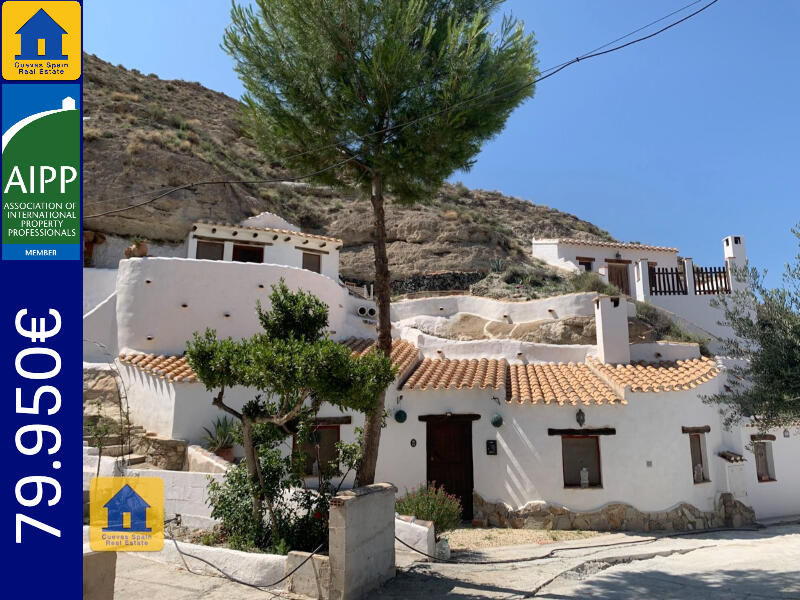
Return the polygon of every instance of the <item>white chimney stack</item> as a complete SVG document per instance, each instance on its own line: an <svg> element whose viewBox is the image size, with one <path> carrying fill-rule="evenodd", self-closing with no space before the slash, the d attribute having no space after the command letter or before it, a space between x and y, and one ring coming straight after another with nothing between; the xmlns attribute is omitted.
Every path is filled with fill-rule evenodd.
<svg viewBox="0 0 800 600"><path fill-rule="evenodd" d="M734 291L747 288L747 281L739 281L734 273L734 267L741 269L745 267L747 263L747 259L745 243L743 236L726 236L723 240L724 255L727 269L729 274L732 292Z"/></svg>
<svg viewBox="0 0 800 600"><path fill-rule="evenodd" d="M627 302L623 297L601 295L595 298L595 311L596 333L598 349L598 358L601 362L609 364L630 364L630 351L627 306Z"/></svg>

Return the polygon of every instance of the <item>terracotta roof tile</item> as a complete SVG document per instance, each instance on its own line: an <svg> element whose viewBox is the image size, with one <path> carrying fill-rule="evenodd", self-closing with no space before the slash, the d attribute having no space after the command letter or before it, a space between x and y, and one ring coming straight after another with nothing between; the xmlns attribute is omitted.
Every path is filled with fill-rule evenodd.
<svg viewBox="0 0 800 600"><path fill-rule="evenodd" d="M586 240L574 238L560 238L555 241L558 243L572 245L583 245L636 250L646 250L670 252L678 252L677 248L634 243L627 243L593 240Z"/></svg>
<svg viewBox="0 0 800 600"><path fill-rule="evenodd" d="M704 357L697 359L691 359L668 362L648 363L642 362L623 365L614 365L604 364L590 357L587 362L599 375L616 384L625 387L629 387L632 392L656 392L689 390L716 377L720 371L714 359Z"/></svg>
<svg viewBox="0 0 800 600"><path fill-rule="evenodd" d="M732 463L739 463L746 462L746 459L740 454L730 451L718 451L718 456L722 458L727 462Z"/></svg>
<svg viewBox="0 0 800 600"><path fill-rule="evenodd" d="M402 378L415 366L419 358L419 353L417 347L404 340L396 339L392 341L392 349L390 357L393 366L398 367L398 376ZM375 347L376 340L367 338L358 338L352 337L340 342L351 350L355 355L362 356Z"/></svg>
<svg viewBox="0 0 800 600"><path fill-rule="evenodd" d="M119 360L123 363L128 364L150 374L166 380L178 383L189 383L197 381L197 376L189 364L185 357L148 354L133 354L119 354Z"/></svg>
<svg viewBox="0 0 800 600"><path fill-rule="evenodd" d="M272 232L300 237L323 240L338 243L343 243L342 239L316 234L308 233L300 231L266 227L257 227L226 223L221 223L209 221L198 221L198 223L205 225L225 227L257 231L263 231Z"/></svg>
<svg viewBox="0 0 800 600"><path fill-rule="evenodd" d="M401 389L420 390L449 389L498 389L505 385L507 366L506 359L438 359L426 358L412 373Z"/></svg>
<svg viewBox="0 0 800 600"><path fill-rule="evenodd" d="M182 356L171 356L137 353L119 354L120 361L135 367L145 372L176 383L189 383L197 381L197 376L189 364L186 358ZM401 375L405 375L416 363L418 359L418 352L416 347L412 344L403 340L394 340L391 356L392 364L398 368ZM349 338L341 343L361 357L374 346L374 340L369 339Z"/></svg>
<svg viewBox="0 0 800 600"><path fill-rule="evenodd" d="M625 399L617 396L610 387L592 372L585 363L569 363L527 364L509 365L509 384L507 388L507 402L523 404L553 403L561 405L594 404L626 404Z"/></svg>

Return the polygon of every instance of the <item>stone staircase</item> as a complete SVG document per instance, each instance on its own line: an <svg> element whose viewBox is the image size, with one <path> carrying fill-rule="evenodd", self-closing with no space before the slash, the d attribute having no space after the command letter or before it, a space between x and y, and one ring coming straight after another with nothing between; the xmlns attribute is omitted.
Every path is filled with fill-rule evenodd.
<svg viewBox="0 0 800 600"><path fill-rule="evenodd" d="M146 431L144 427L126 422L121 406L124 401L124 396L118 388L115 371L110 368L84 368L84 400L83 404L84 442L85 452L89 455L99 455L101 451L98 445L102 446L102 456L118 458L124 465L129 467L172 470L182 470L185 462L187 445L186 441L160 437L155 433Z"/></svg>

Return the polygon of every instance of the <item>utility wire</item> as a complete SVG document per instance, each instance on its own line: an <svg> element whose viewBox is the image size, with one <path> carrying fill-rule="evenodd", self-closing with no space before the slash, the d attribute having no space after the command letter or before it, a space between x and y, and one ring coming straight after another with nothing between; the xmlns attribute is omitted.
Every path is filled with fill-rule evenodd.
<svg viewBox="0 0 800 600"><path fill-rule="evenodd" d="M186 557L194 559L203 563L214 569L231 581L239 584L266 592L274 596L278 595L272 592L267 588L274 588L287 579L297 571L317 553L321 550L324 544L318 545L304 560L288 573L278 580L272 583L264 585L255 585L237 578L229 574L220 567L205 559L182 550L177 541L165 528L164 532L173 543L183 563L185 568L189 573L197 575L203 575L192 570L188 565L186 561ZM179 516L165 521L165 525L170 522L175 521L180 524Z"/></svg>
<svg viewBox="0 0 800 600"><path fill-rule="evenodd" d="M583 54L579 58L583 59L588 55L592 53L603 49L613 44L629 37L691 7L703 1L704 0L694 0L694 1L655 20L613 40ZM103 203L127 200L149 195L160 190L151 191L146 192L142 192L119 198L97 200L90 203L91 205L95 205ZM540 71L540 75L543 75L566 64L569 60ZM228 183L249 184L266 183L263 179L253 181L244 181L230 182ZM283 162L298 155L297 154L275 159L274 162ZM178 187L169 188L169 190L176 191L182 188Z"/></svg>
<svg viewBox="0 0 800 600"><path fill-rule="evenodd" d="M197 182L193 182L172 188L146 201L125 207L115 209L91 215L85 215L83 219L99 217L128 210L149 204L178 190L204 185L227 184L231 184L238 183L242 184L249 183L269 183L294 182L310 178L318 175L343 165L352 161L356 157L352 157L344 160L311 173L299 176L265 180L243 181L217 181L213 180Z"/></svg>
<svg viewBox="0 0 800 600"><path fill-rule="evenodd" d="M505 88L512 87L510 83L482 93L434 112L419 117L404 123L394 125L348 139L290 155L281 159L284 161L314 153L336 148L346 144L391 132L397 132L426 120L437 117L490 96L494 100L518 93L546 79L579 62L612 53L652 38L686 21L703 12L720 0L713 0L691 13L649 34L616 46L608 47L618 41L626 38L696 4L702 0L697 0L677 10L589 52L545 70L543 74L529 82L501 94L496 94ZM154 198L144 202L121 208L96 214L83 216L86 218L92 218L125 211L145 205L177 191L199 185L226 184L257 184L290 182L309 178L352 161L355 157L348 159L307 175L291 178L244 181L207 181L187 184L168 189Z"/></svg>

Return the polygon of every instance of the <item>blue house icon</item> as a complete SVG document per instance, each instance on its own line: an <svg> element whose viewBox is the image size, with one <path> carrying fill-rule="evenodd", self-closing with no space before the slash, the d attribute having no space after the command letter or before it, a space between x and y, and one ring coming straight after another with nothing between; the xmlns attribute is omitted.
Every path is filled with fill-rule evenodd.
<svg viewBox="0 0 800 600"><path fill-rule="evenodd" d="M103 531L120 532L148 532L152 530L147 526L146 510L151 506L126 483L104 506L108 511L107 527L103 527ZM128 527L124 526L124 513L130 514L130 523Z"/></svg>
<svg viewBox="0 0 800 600"><path fill-rule="evenodd" d="M67 55L62 54L62 35L67 33L44 9L40 9L15 33L21 36L21 54L14 57L19 60L64 60L69 59ZM39 44L40 40L44 47L41 54Z"/></svg>

